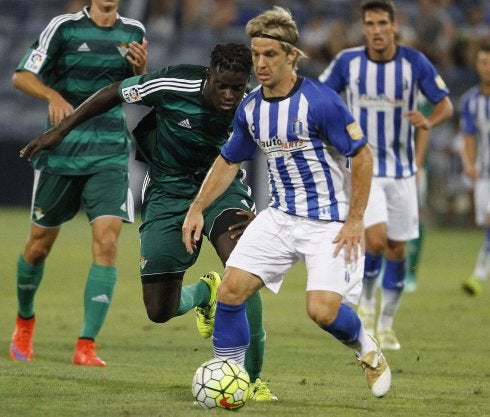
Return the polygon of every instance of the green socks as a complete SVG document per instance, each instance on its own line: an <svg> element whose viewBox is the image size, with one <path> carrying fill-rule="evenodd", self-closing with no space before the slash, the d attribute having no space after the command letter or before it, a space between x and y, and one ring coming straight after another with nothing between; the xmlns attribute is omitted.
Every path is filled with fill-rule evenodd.
<svg viewBox="0 0 490 417"><path fill-rule="evenodd" d="M112 266L103 266L93 264L90 270L85 288L84 299L84 320L81 332L79 337L87 338L95 340L95 338L99 332L105 320L112 299L113 293L117 278L117 269Z"/></svg>
<svg viewBox="0 0 490 417"><path fill-rule="evenodd" d="M419 238L411 240L407 243L407 273L410 273L416 276L417 269L419 262L421 252L424 241L425 233L425 225L421 224L419 226Z"/></svg>
<svg viewBox="0 0 490 417"><path fill-rule="evenodd" d="M34 309L33 307L35 294L43 277L44 266L44 262L37 266L31 266L25 261L22 254L18 256L17 265L17 286L18 308L19 317L26 319L31 318L34 314Z"/></svg>
<svg viewBox="0 0 490 417"><path fill-rule="evenodd" d="M196 307L205 305L209 302L210 296L210 290L208 285L204 281L200 280L197 284L191 284L183 287L181 293L180 304L175 316L179 316L185 314L190 310Z"/></svg>
<svg viewBox="0 0 490 417"><path fill-rule="evenodd" d="M247 301L246 311L250 329L250 344L245 356L245 367L249 375L252 382L253 382L262 375L260 375L263 363L265 347L266 333L263 327L262 320L262 302L260 293L256 292Z"/></svg>
<svg viewBox="0 0 490 417"><path fill-rule="evenodd" d="M117 268L109 266L92 265L90 270L85 289L84 300L85 312L84 317L84 321L80 337L95 339L105 320L110 305L117 276ZM43 276L44 266L44 262L37 266L31 266L24 259L22 255L19 255L17 263L17 284L18 312L20 317L27 319L35 315L33 306L35 294Z"/></svg>

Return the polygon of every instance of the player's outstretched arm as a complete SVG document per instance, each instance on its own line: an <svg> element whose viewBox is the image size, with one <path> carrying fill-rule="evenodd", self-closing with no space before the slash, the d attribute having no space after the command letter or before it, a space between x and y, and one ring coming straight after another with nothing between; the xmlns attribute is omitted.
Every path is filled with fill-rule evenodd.
<svg viewBox="0 0 490 417"><path fill-rule="evenodd" d="M20 151L20 158L26 158L30 161L40 150L53 148L59 145L70 131L80 124L93 117L104 113L124 101L119 97L118 90L120 81L100 90L86 100L71 114L65 118L56 126L34 139Z"/></svg>

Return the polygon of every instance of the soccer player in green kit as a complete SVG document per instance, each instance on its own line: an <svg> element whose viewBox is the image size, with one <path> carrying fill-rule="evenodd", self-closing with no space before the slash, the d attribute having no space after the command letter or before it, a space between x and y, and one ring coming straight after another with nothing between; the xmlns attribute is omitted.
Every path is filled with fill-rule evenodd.
<svg viewBox="0 0 490 417"><path fill-rule="evenodd" d="M135 136L149 164L143 190L142 223L140 228L141 248L140 264L144 303L150 320L163 323L196 307L198 329L203 337L210 337L213 329L216 304L216 291L220 281L219 275L213 272L203 275L198 283L182 287L185 271L196 262L199 251L189 255L181 239L182 226L188 207L195 196L208 170L228 137L234 113L246 90L251 72L251 53L247 45L223 44L212 49L210 67L198 65L175 65L146 75L129 78L101 90L86 101L58 126L35 139L21 151L21 156L31 158L40 150L57 146L72 129L92 117L103 113L121 102L143 104L153 108L152 112L142 120L135 130ZM252 216L255 209L249 188L243 181L243 172L240 172L223 196L206 211L205 233L224 264L242 231ZM248 303L247 312L250 324L251 346L247 352L245 365L253 383L251 398L260 401L268 401L277 399L260 379L265 343L265 331L262 325L262 305L258 292Z"/></svg>
<svg viewBox="0 0 490 417"><path fill-rule="evenodd" d="M9 353L13 361L31 360L33 356L33 337L35 322L34 297L43 277L44 264L64 222L71 220L83 205L92 229L92 264L89 270L84 292L84 320L72 359L73 364L89 366L105 366L105 362L95 353L95 340L106 318L117 278L116 260L118 239L124 222L134 222L134 208L128 182L128 163L131 140L122 106L118 106L84 124L69 134L65 143L55 150L44 152L33 163L35 171L30 233L26 244L17 261L17 285L18 313ZM56 126L81 103L99 89L119 80L146 72L147 52L144 26L138 21L120 16L118 12L119 0L92 0L90 5L77 13L59 15L52 19L22 59L13 77L14 86L30 96L47 101L49 108L48 126ZM74 279L71 270L64 279Z"/></svg>

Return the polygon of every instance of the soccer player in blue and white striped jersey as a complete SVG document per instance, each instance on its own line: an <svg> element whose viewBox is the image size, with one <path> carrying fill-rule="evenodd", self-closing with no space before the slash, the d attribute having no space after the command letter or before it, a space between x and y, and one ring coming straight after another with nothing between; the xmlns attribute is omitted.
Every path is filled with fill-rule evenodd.
<svg viewBox="0 0 490 417"><path fill-rule="evenodd" d="M251 73L252 63L250 48L243 44L216 44L211 53L210 65L175 65L145 74L124 79L98 91L80 105L63 123L30 142L21 152L22 156L32 158L45 147L54 148L63 141L63 137L79 125L123 102L151 107L152 111L145 116L133 132L141 153L141 159L148 163L148 171L143 188L142 223L140 227L140 271L144 304L150 321L163 323L194 309L199 333L207 339L212 334L216 304L216 292L221 278L215 271L201 276L198 283L183 286L183 280L187 270L198 260L199 250L190 256L182 242L181 229L186 213L207 172L229 135L235 110L244 96ZM249 187L243 182L244 174L240 172L226 192L206 212L205 233L224 264L245 227L254 216L255 207ZM278 400L261 377L265 347L266 333L262 323L262 300L259 292L248 300L247 311L249 317L251 343L246 355L245 366L251 381L250 399L258 401L271 401Z"/></svg>
<svg viewBox="0 0 490 417"><path fill-rule="evenodd" d="M372 393L380 398L390 390L391 372L386 360L374 339L368 335L352 305L357 304L361 291L364 260L364 234L363 217L368 198L372 173L372 154L364 134L341 98L331 89L316 81L301 77L296 72L297 61L304 55L296 46L299 36L296 24L287 10L276 6L249 21L245 29L250 37L255 76L260 85L242 101L235 115L232 134L214 163L188 212L183 227L183 239L190 254L198 247L203 225L203 211L224 192L240 168L240 162L254 158L257 148L266 154L271 200L268 208L259 213L247 228L227 261L222 283L218 290L218 304L213 338L214 352L217 357L232 358L242 363L250 338L245 310L248 298L264 287L279 293L285 273L298 261L305 262L307 270L306 296L308 316L322 329L353 350L363 368Z"/></svg>
<svg viewBox="0 0 490 417"><path fill-rule="evenodd" d="M471 295L479 295L482 290L482 281L487 280L490 274L490 43L480 45L477 54L476 68L479 78L479 83L464 94L461 99L461 120L460 124L464 138L463 164L466 173L474 182L474 200L476 225L486 227L485 239L480 250L474 270L471 276L463 282L463 289Z"/></svg>
<svg viewBox="0 0 490 417"><path fill-rule="evenodd" d="M417 171L414 144L415 128L427 129L451 117L453 111L448 89L432 63L419 51L397 44L396 38L398 29L393 2L389 0L366 1L361 5L362 27L368 45L342 50L318 79L338 92L345 92L348 105L367 137L374 154L373 182L365 215L366 237L366 255L363 288L359 312L370 332L375 332L376 279L380 272L383 254L386 262L382 283L382 302L376 333L382 348L397 350L400 346L393 329L394 316L400 304L405 272L406 242L418 236L418 216L415 172ZM434 104L433 109L427 117L417 110L417 95L419 91Z"/></svg>

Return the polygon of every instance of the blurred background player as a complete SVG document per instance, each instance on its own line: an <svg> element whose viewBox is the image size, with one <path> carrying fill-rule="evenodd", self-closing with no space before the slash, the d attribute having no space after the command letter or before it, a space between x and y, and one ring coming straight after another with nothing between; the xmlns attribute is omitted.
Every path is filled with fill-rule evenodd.
<svg viewBox="0 0 490 417"><path fill-rule="evenodd" d="M247 88L252 66L250 50L245 44L218 44L212 51L210 66L196 65L176 65L143 75L129 78L101 90L84 103L56 129L49 131L26 147L25 156L30 157L43 147L55 146L62 141L65 134L89 118L101 114L121 102L141 104L154 108L141 121L133 133L139 145L139 157L148 163L148 171L143 188L142 224L140 228L141 255L140 266L144 302L148 316L154 322L163 323L196 308L198 330L204 338L210 337L213 331L217 288L222 278L215 272L204 274L197 283L181 287L185 273L197 260L199 252L189 255L182 241L181 229L185 215L203 180L207 171L227 139L234 113ZM255 206L249 187L243 182L244 172L240 171L224 195L206 213L206 234L224 265L242 230L254 216ZM260 377L263 361L266 334L262 324L262 301L258 292L247 304L252 342L247 354L246 367L253 384L250 398L259 401L277 400Z"/></svg>
<svg viewBox="0 0 490 417"><path fill-rule="evenodd" d="M134 222L133 201L128 182L128 161L130 150L130 137L122 107L117 107L71 132L64 144L55 150L42 152L33 163L35 170L31 228L27 243L17 262L18 317L10 348L10 355L13 360L31 360L33 356L33 336L35 320L34 297L43 277L44 265L63 223L73 218L83 205L92 229L92 250L93 262L88 273L84 296L84 320L72 361L78 365L104 366L105 362L95 354L95 340L105 320L111 301L117 278L116 260L118 240L123 222ZM24 56L13 77L14 86L30 96L47 101L49 110L48 126L56 126L82 102L100 88L129 76L146 73L147 51L144 26L138 21L120 16L118 12L119 1L92 0L91 5L76 13L61 15L53 18ZM73 273L67 271L67 279L73 279Z"/></svg>
<svg viewBox="0 0 490 417"><path fill-rule="evenodd" d="M490 43L482 43L476 54L476 68L479 78L479 83L462 96L460 108L461 116L460 126L464 136L463 163L465 172L474 182L474 199L476 224L486 228L485 238L480 250L472 275L465 280L462 285L463 290L471 295L479 295L482 290L482 282L488 279L490 272Z"/></svg>
<svg viewBox="0 0 490 417"><path fill-rule="evenodd" d="M345 91L348 105L354 116L359 122L373 150L374 158L373 181L364 220L366 228L366 254L362 295L359 305L359 315L364 322L368 332L376 334L382 349L399 350L400 345L393 328L394 316L399 307L403 290L406 269L405 256L406 242L419 236L418 208L415 173L417 169L414 145L415 129L428 129L452 116L452 104L448 97L448 89L433 65L423 54L411 48L398 45L396 39L398 28L393 1L363 1L361 8L362 26L367 45L343 50L320 76L320 80L338 92ZM375 330L376 279L381 269L384 254L385 264L382 281L382 294L379 318ZM432 112L426 117L416 108L419 89L434 106Z"/></svg>
<svg viewBox="0 0 490 417"><path fill-rule="evenodd" d="M266 154L270 192L269 207L261 211L245 230L227 262L222 282L218 290L218 302L213 339L214 352L217 357L234 359L242 364L250 342L246 311L247 300L265 286L276 293L280 290L284 275L296 262L303 261L307 267L306 301L308 315L318 326L354 352L366 375L368 386L374 395L380 397L390 391L391 373L386 359L373 338L366 334L358 316L351 306L357 304L361 290L364 242L363 214L368 198L372 172L372 156L366 137L340 97L328 87L297 74L297 63L304 54L298 47L299 35L296 24L288 10L276 6L251 19L246 26L246 32L251 41L254 74L260 85L243 100L236 112L231 135L210 170L188 212L182 230L187 250L191 255L198 248L207 210L225 191L239 170L242 161L253 159L258 147Z"/></svg>

